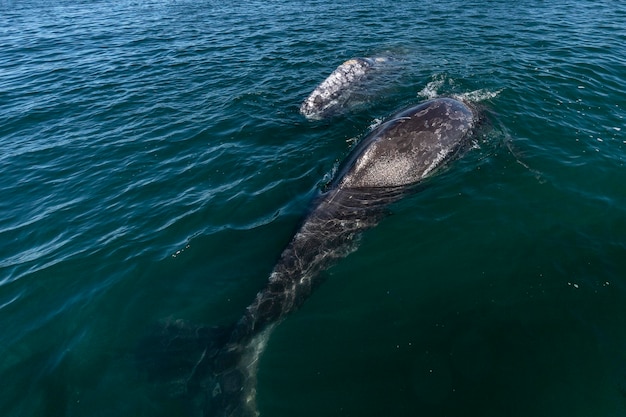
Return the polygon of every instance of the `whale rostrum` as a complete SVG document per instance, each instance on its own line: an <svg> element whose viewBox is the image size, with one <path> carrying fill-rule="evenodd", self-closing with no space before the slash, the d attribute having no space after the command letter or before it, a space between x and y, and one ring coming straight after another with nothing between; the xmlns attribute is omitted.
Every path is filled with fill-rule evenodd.
<svg viewBox="0 0 626 417"><path fill-rule="evenodd" d="M349 59L340 65L321 83L317 86L303 102L300 107L300 113L310 120L320 120L341 113L347 103L370 74L389 60L385 57L359 58Z"/></svg>

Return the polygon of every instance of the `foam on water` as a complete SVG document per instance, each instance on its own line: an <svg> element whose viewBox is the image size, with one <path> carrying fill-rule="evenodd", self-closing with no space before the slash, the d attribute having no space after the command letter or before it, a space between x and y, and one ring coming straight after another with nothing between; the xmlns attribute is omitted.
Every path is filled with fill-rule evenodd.
<svg viewBox="0 0 626 417"><path fill-rule="evenodd" d="M438 74L433 76L431 81L426 84L423 89L418 92L418 96L420 96L429 99L438 98L439 94L438 90L447 83L451 83L451 80L446 78L444 74Z"/></svg>
<svg viewBox="0 0 626 417"><path fill-rule="evenodd" d="M431 99L439 97L441 93L440 90L454 88L455 84L454 80L448 77L444 74L438 74L431 76L432 80L427 83L422 90L418 92L418 97L423 97L427 99ZM462 101L476 103L494 99L502 92L502 89L493 91L486 89L480 89L461 93L451 93L447 91L443 94L448 94L452 97Z"/></svg>

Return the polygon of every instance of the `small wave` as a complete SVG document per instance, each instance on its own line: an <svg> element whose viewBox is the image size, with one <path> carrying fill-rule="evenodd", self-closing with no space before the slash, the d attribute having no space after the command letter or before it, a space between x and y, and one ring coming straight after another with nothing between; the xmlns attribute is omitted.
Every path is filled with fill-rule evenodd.
<svg viewBox="0 0 626 417"><path fill-rule="evenodd" d="M11 298L10 300L1 302L0 306L0 310L1 310L8 306L12 304L16 301L20 299L22 296L22 292L19 293Z"/></svg>

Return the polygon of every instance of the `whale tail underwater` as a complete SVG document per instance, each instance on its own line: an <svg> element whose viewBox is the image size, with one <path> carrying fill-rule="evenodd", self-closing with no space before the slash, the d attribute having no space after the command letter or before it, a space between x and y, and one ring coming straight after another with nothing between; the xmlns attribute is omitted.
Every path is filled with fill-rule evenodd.
<svg viewBox="0 0 626 417"><path fill-rule="evenodd" d="M180 321L166 323L142 342L138 359L151 376L169 379L170 394L186 401L188 416L245 417L259 415L256 405L256 372L258 361L273 328L287 315L299 307L319 284L319 272L356 249L358 237L364 231L376 225L386 215L386 207L414 190L415 186L454 159L467 143L478 121L476 110L461 101L449 98L437 98L422 103L395 114L372 131L352 150L325 192L316 199L311 210L283 252L270 275L268 282L234 325L226 327L196 326Z"/></svg>

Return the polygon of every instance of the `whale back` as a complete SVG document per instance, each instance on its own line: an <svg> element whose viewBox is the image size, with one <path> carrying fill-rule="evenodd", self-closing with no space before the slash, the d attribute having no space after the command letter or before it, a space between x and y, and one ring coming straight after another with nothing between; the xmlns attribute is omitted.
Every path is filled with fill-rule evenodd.
<svg viewBox="0 0 626 417"><path fill-rule="evenodd" d="M391 120L381 125L366 137L354 150L344 165L343 169L334 185L339 188L368 188L405 186L416 183L423 179L453 156L468 136L475 122L474 113L468 106L457 100L449 98L439 98L425 102L396 114Z"/></svg>

